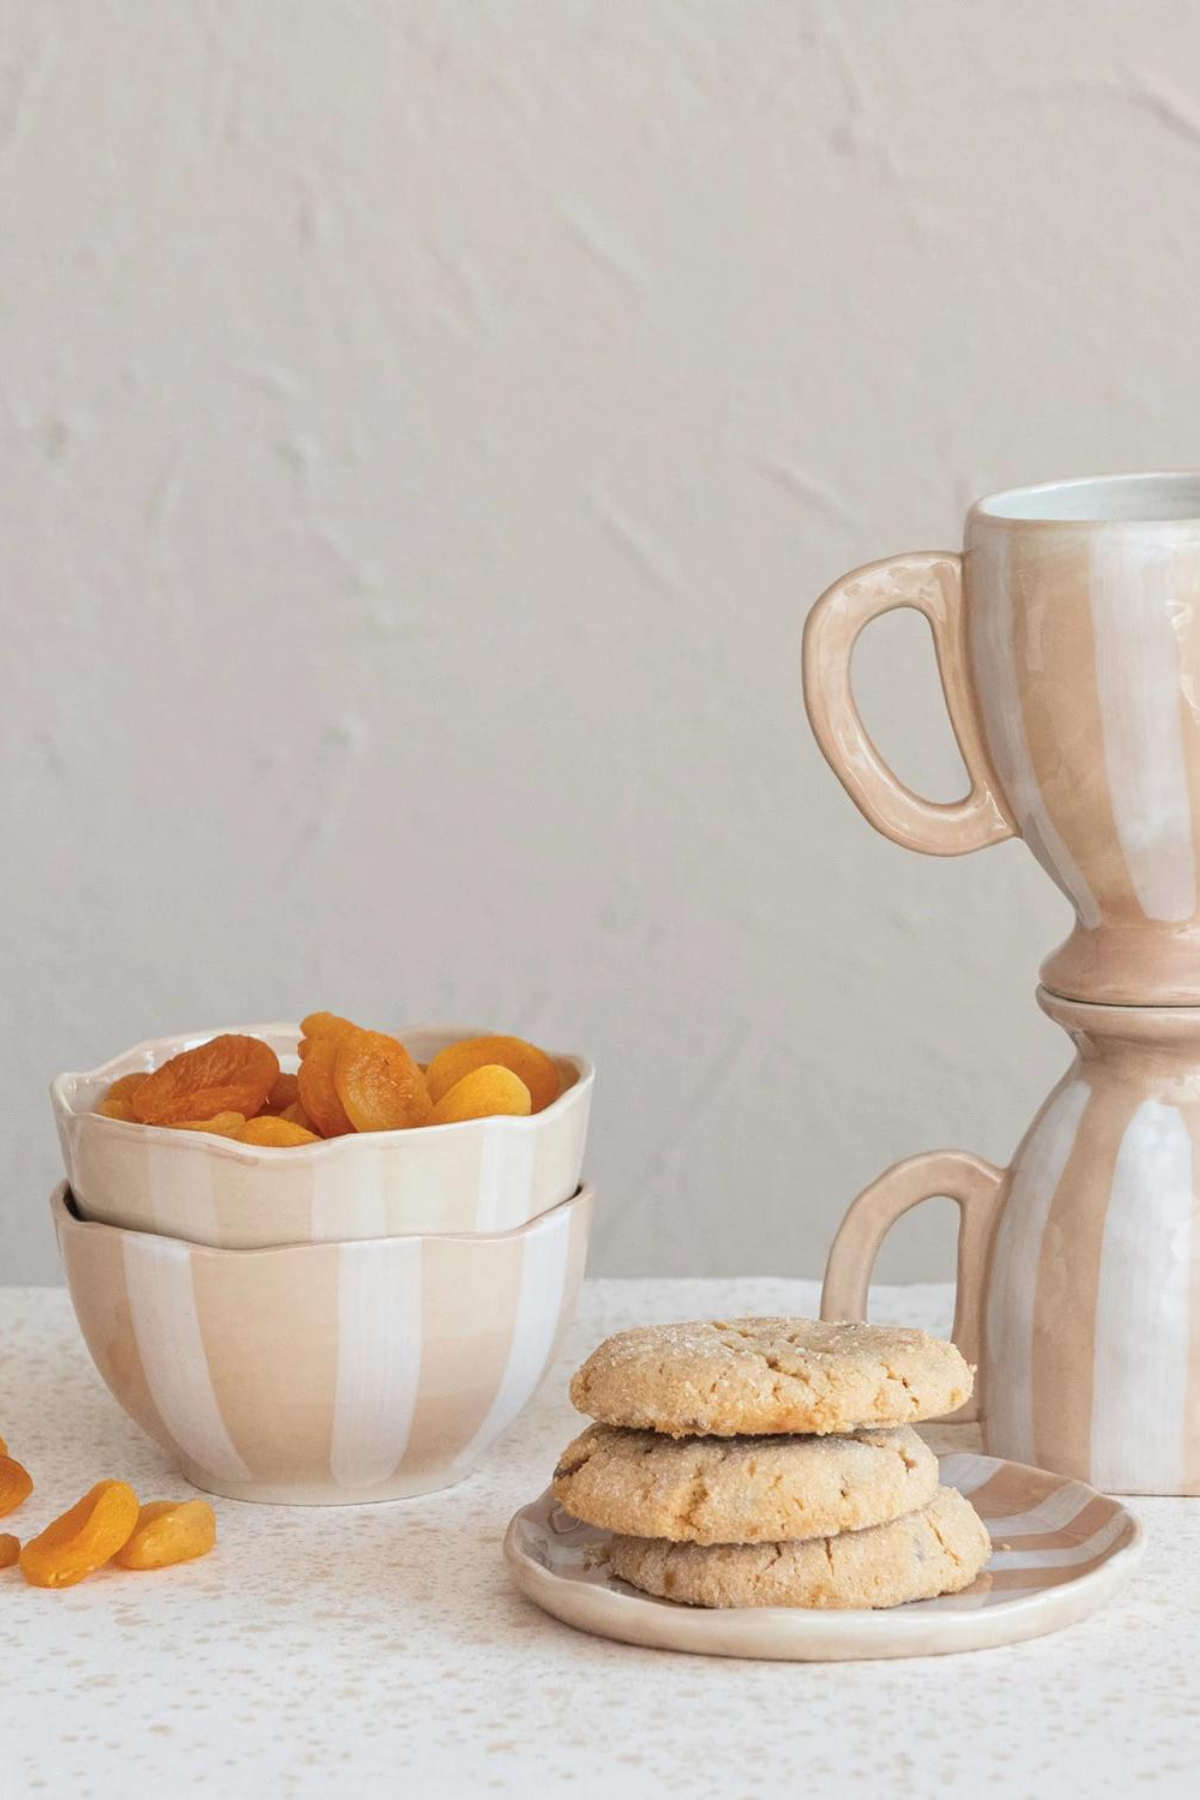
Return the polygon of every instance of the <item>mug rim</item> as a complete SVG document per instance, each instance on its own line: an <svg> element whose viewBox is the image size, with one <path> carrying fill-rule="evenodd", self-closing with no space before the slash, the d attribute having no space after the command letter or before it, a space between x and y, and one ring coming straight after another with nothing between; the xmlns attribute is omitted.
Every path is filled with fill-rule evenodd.
<svg viewBox="0 0 1200 1800"><path fill-rule="evenodd" d="M1094 528L1122 526L1144 529L1192 527L1200 530L1200 468L1069 477L1005 489L979 499L969 508L968 519L1001 526Z"/></svg>

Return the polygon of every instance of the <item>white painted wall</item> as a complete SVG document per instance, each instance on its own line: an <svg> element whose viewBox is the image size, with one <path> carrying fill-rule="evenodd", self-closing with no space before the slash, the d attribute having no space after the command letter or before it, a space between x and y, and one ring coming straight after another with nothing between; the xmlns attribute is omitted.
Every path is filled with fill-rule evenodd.
<svg viewBox="0 0 1200 1800"><path fill-rule="evenodd" d="M607 1272L819 1272L833 1225L851 1195L893 1157L948 1142L1004 1158L1067 1055L1031 1002L1037 961L1066 929L1064 906L1016 844L949 865L905 855L863 825L818 758L798 703L797 643L806 606L845 567L903 547L953 547L970 496L1023 478L1200 461L1196 296L1200 286L1200 12L1191 4L932 0L389 0L3 0L0 75L3 787L0 1280L55 1278L45 1199L57 1165L45 1081L150 1033L335 1007L380 1023L472 1017L592 1053L601 1069L591 1170L604 1198L592 1267ZM904 772L946 798L959 780L919 623L881 624L859 660L862 704ZM901 1237L885 1271L916 1276L949 1266L944 1208Z"/></svg>

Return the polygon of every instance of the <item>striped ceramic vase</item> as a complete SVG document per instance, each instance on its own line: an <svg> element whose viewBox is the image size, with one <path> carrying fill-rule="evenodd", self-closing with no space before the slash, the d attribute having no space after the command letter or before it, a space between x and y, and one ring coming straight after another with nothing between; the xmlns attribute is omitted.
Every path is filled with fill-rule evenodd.
<svg viewBox="0 0 1200 1800"><path fill-rule="evenodd" d="M959 1286L954 1336L979 1371L975 1398L960 1416L982 1418L985 1448L994 1455L1047 1467L1116 1493L1198 1494L1200 1484L1200 1009L1109 1007L1070 1002L1039 989L1039 1004L1072 1036L1076 1059L1037 1115L1006 1171L954 1150L916 1157L888 1171L853 1202L829 1256L822 1305L825 1318L864 1318L868 1281L879 1243L894 1219L927 1197L945 1194L960 1205Z"/></svg>
<svg viewBox="0 0 1200 1800"><path fill-rule="evenodd" d="M864 566L836 582L813 607L805 630L803 691L819 746L857 806L878 829L910 849L956 855L1019 834L1076 910L1076 929L1042 967L1043 982L1057 992L1100 1003L1200 1005L1200 473L1105 478L1017 490L980 501L967 514L963 552L919 552ZM962 801L935 805L904 786L881 758L858 714L849 669L856 637L872 619L899 606L922 611L933 629L947 705L972 786Z"/></svg>

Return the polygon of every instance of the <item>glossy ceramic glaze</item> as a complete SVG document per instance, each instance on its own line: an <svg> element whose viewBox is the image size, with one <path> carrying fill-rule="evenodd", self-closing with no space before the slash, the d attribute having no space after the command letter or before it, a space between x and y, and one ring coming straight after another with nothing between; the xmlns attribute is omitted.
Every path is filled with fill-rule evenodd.
<svg viewBox="0 0 1200 1800"><path fill-rule="evenodd" d="M508 1230L542 1214L575 1193L581 1178L594 1071L582 1056L557 1057L566 1087L556 1102L531 1118L499 1117L403 1132L355 1134L289 1150L257 1148L201 1133L148 1127L102 1117L93 1110L110 1082L122 1074L154 1067L216 1033L205 1031L141 1043L95 1071L58 1076L50 1091L68 1179L81 1214L94 1220L228 1249L343 1241L412 1233ZM399 1034L414 1056L423 1063L449 1044L479 1034L474 1028L409 1029ZM296 1068L297 1025L277 1024L226 1027L266 1039L286 1067Z"/></svg>
<svg viewBox="0 0 1200 1800"><path fill-rule="evenodd" d="M979 1370L976 1402L988 1451L1046 1467L1116 1493L1200 1494L1200 1009L1103 1007L1071 1002L1040 990L1039 1003L1072 1036L1076 1059L1037 1115L1006 1171L954 1150L914 1158L888 1171L853 1202L829 1256L822 1307L825 1318L864 1317L871 1268L884 1233L901 1213L932 1195L948 1195L962 1208L955 1341Z"/></svg>
<svg viewBox="0 0 1200 1800"><path fill-rule="evenodd" d="M300 1504L331 1504L393 1499L450 1486L469 1473L530 1400L570 1323L584 1267L593 1206L590 1188L516 1231L492 1235L422 1236L244 1251L217 1250L83 1220L72 1209L65 1183L53 1196L53 1215L70 1294L87 1346L103 1379L127 1414L177 1457L184 1475L200 1488L237 1499Z"/></svg>
<svg viewBox="0 0 1200 1800"><path fill-rule="evenodd" d="M1066 996L1105 1003L1200 1004L1200 473L1107 478L1013 491L979 502L967 516L964 553L919 553L869 565L836 582L813 608L805 631L804 688L810 719L822 750L860 810L882 831L907 847L940 854L959 854L1019 833L1076 909L1072 937L1042 966L1043 983ZM855 638L870 620L897 607L914 607L931 623L949 712L971 781L968 797L948 806L925 801L903 786L878 755L858 714L849 683Z"/></svg>
<svg viewBox="0 0 1200 1800"><path fill-rule="evenodd" d="M1087 1487L1037 1469L961 1452L941 1458L941 1481L966 1493L992 1534L994 1549L986 1570L961 1594L880 1610L765 1608L704 1609L642 1594L609 1573L602 1556L611 1534L572 1519L547 1492L513 1517L505 1542L505 1556L518 1587L541 1608L578 1629L645 1647L712 1655L785 1660L850 1660L928 1655L985 1648L1038 1636L1075 1622L1103 1605L1133 1574L1145 1545L1141 1528L1124 1507Z"/></svg>

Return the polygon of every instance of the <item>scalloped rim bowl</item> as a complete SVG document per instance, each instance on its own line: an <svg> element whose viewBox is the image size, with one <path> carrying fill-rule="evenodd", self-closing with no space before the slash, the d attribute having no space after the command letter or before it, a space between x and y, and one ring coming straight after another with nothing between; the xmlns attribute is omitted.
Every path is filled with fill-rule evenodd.
<svg viewBox="0 0 1200 1800"><path fill-rule="evenodd" d="M570 1323L585 1263L593 1205L590 1188L516 1230L227 1251L80 1219L64 1182L52 1196L52 1213L73 1307L97 1370L124 1411L177 1458L186 1478L202 1489L237 1499L292 1504L340 1504L387 1500L442 1489L464 1478L525 1407L554 1358Z"/></svg>
<svg viewBox="0 0 1200 1800"><path fill-rule="evenodd" d="M594 1075L593 1064L580 1055L554 1055L568 1085L553 1104L529 1118L497 1117L407 1131L356 1134L290 1149L265 1149L195 1132L152 1127L105 1118L92 1110L104 1088L120 1075L153 1067L219 1033L215 1030L146 1040L91 1071L60 1074L51 1086L51 1098L69 1183L81 1217L135 1231L153 1232L220 1249L238 1250L374 1239L420 1233L495 1232L519 1227L572 1196L580 1183ZM449 1044L481 1034L478 1027L417 1027L396 1033L419 1061L426 1062ZM288 1023L218 1027L263 1038L276 1051L284 1068L295 1068L299 1026Z"/></svg>

